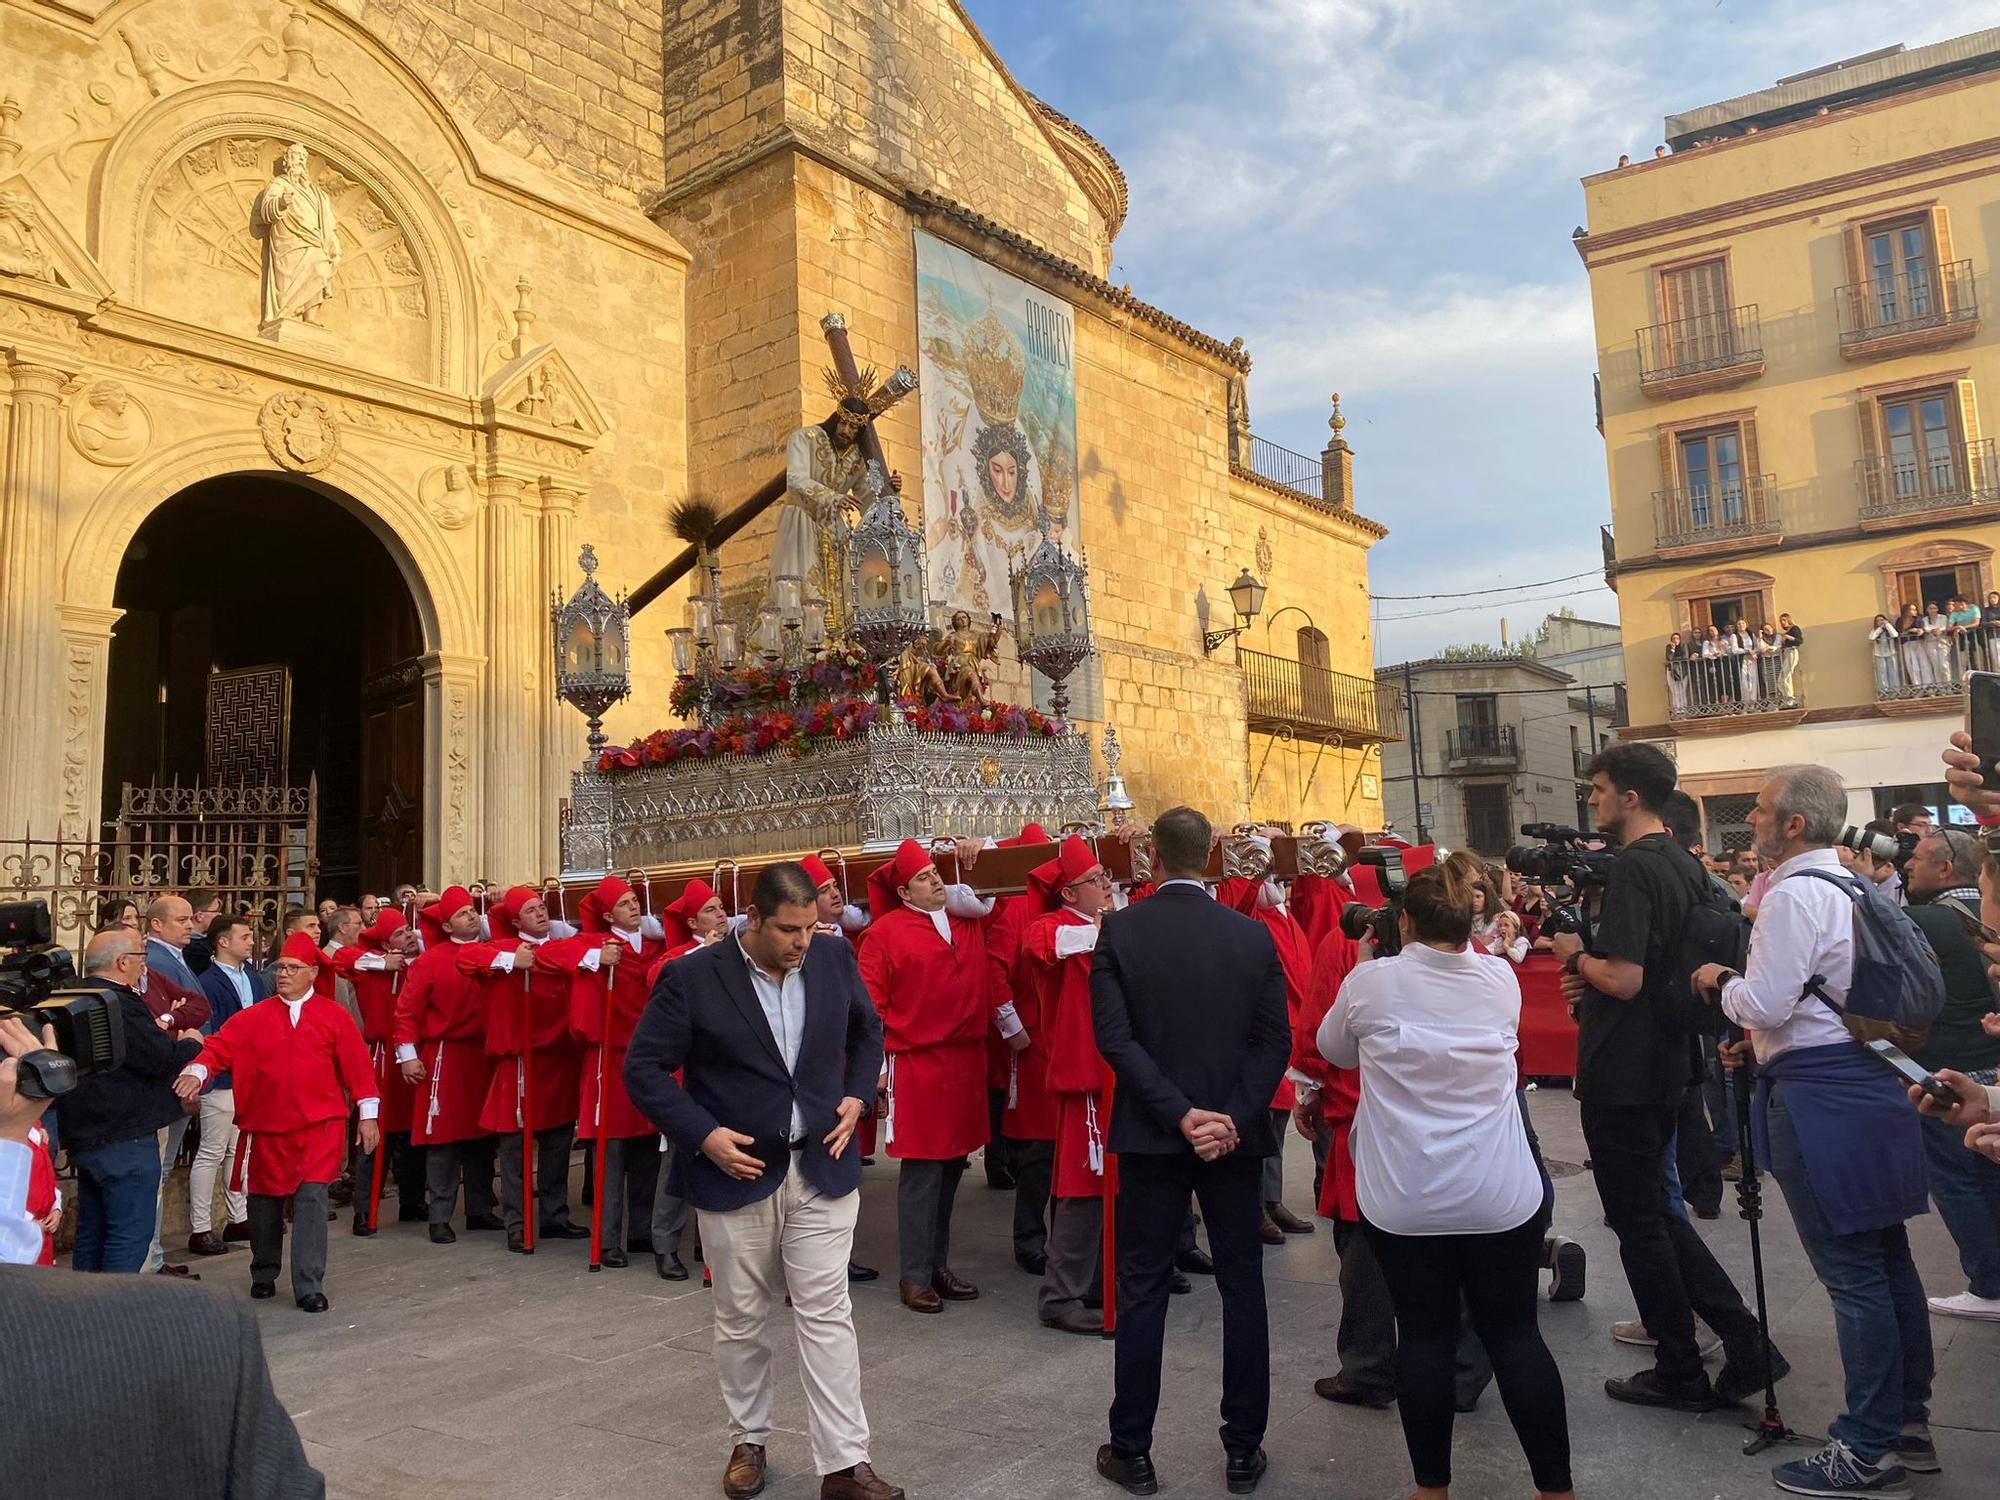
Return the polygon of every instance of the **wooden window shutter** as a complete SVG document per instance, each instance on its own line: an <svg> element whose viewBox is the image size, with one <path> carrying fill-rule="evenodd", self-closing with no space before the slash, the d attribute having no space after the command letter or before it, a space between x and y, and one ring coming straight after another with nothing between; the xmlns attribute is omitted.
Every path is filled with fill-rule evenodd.
<svg viewBox="0 0 2000 1500"><path fill-rule="evenodd" d="M1980 441L1981 433L1973 379L1965 378L1954 381L1961 437L1969 448Z"/></svg>
<svg viewBox="0 0 2000 1500"><path fill-rule="evenodd" d="M1863 503L1870 503L1886 496L1886 490L1878 496L1885 483L1877 463L1881 451L1879 402L1871 397L1862 397L1856 403L1860 457L1860 490Z"/></svg>
<svg viewBox="0 0 2000 1500"><path fill-rule="evenodd" d="M1932 249L1937 265L1941 268L1954 262L1948 212L1945 207L1938 205L1928 211Z"/></svg>
<svg viewBox="0 0 2000 1500"><path fill-rule="evenodd" d="M1865 266L1865 252L1862 224L1855 222L1847 225L1842 234L1847 274L1848 296L1855 304L1852 315L1857 319L1856 327L1860 326L1861 309L1859 299L1864 296Z"/></svg>
<svg viewBox="0 0 2000 1500"><path fill-rule="evenodd" d="M1660 429L1657 433L1658 457L1660 488L1664 490L1678 490L1683 484L1679 470L1676 433L1668 429Z"/></svg>
<svg viewBox="0 0 2000 1500"><path fill-rule="evenodd" d="M1921 612L1924 602L1921 597L1921 575L1914 571L1908 571L1897 575L1898 608L1904 605L1914 604Z"/></svg>
<svg viewBox="0 0 2000 1500"><path fill-rule="evenodd" d="M1753 416L1742 420L1739 425L1744 488L1746 497L1759 497L1763 472L1758 441L1756 420ZM1753 498L1750 503L1757 503Z"/></svg>

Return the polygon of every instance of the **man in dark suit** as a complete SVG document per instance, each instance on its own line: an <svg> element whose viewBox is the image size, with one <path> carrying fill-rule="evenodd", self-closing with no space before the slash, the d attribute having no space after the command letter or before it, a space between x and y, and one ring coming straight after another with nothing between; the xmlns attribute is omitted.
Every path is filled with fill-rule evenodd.
<svg viewBox="0 0 2000 1500"><path fill-rule="evenodd" d="M1096 1456L1099 1473L1136 1495L1156 1494L1158 1484L1149 1454L1160 1389L1164 1327L1176 1242L1192 1192L1206 1220L1223 1310L1222 1428L1228 1490L1253 1491L1268 1462L1261 1445L1269 1408L1269 1341L1261 1262L1262 1160L1280 1150L1268 1107L1290 1053L1285 980L1273 940L1265 926L1213 901L1202 882L1213 838L1208 820L1193 809L1177 807L1161 815L1151 829L1161 883L1154 897L1105 917L1091 972L1096 1044L1117 1077L1108 1144L1118 1157L1115 1395L1109 1414L1110 1439Z"/></svg>
<svg viewBox="0 0 2000 1500"><path fill-rule="evenodd" d="M815 933L817 906L813 881L798 864L778 864L759 874L741 932L665 965L628 1049L624 1077L630 1098L672 1142L672 1189L699 1213L704 1257L713 1279L716 1363L734 1437L723 1493L738 1500L761 1492L775 1404L766 1325L779 1296L790 1295L821 1500L903 1500L903 1492L872 1471L847 1272L863 1171L852 1134L875 1090L882 1063L882 1028L847 942Z"/></svg>

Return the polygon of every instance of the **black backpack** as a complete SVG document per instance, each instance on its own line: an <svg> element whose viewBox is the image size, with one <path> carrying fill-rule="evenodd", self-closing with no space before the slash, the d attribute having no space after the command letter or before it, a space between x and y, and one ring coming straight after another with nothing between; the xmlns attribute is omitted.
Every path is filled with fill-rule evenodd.
<svg viewBox="0 0 2000 1500"><path fill-rule="evenodd" d="M1669 839L1655 844L1635 844L1632 853L1649 853L1666 860L1688 888L1693 901L1678 943L1665 945L1670 966L1661 1023L1684 1034L1721 1037L1729 1024L1718 1005L1693 995L1691 977L1701 967L1713 963L1741 972L1746 965L1752 924L1735 897L1719 884L1697 857Z"/></svg>

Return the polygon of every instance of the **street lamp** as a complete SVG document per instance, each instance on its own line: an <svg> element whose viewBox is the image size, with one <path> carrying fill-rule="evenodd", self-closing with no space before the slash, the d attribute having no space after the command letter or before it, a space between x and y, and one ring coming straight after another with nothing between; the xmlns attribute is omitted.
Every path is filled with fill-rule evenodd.
<svg viewBox="0 0 2000 1500"><path fill-rule="evenodd" d="M1239 622L1235 627L1222 630L1205 631L1203 635L1204 653L1211 654L1223 642L1243 633L1260 612L1267 591L1265 586L1244 568L1237 580L1228 587L1227 592Z"/></svg>
<svg viewBox="0 0 2000 1500"><path fill-rule="evenodd" d="M1046 676L1052 684L1052 708L1057 718L1067 720L1069 704L1066 680L1094 650L1090 628L1086 569L1068 556L1045 529L1039 546L1011 577L1018 654L1022 660Z"/></svg>
<svg viewBox="0 0 2000 1500"><path fill-rule="evenodd" d="M589 727L588 746L593 762L608 740L602 730L602 714L630 693L629 653L630 613L622 598L615 601L606 595L593 576L598 564L593 545L585 544L578 560L586 578L566 604L550 601L557 696L585 715Z"/></svg>
<svg viewBox="0 0 2000 1500"><path fill-rule="evenodd" d="M851 619L849 634L876 667L879 701L890 706L890 665L906 647L929 633L922 538L907 522L898 493L891 487L880 461L870 460L863 486L871 498L848 540Z"/></svg>

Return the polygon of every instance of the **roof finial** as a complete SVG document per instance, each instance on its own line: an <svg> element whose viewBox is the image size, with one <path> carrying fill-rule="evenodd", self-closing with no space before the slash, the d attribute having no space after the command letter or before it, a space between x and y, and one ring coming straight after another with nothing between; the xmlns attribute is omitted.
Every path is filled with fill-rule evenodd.
<svg viewBox="0 0 2000 1500"><path fill-rule="evenodd" d="M517 306L512 314L515 330L512 346L514 357L519 358L529 345L530 330L537 317L531 303L532 283L524 273L516 280Z"/></svg>
<svg viewBox="0 0 2000 1500"><path fill-rule="evenodd" d="M1346 424L1346 420L1341 410L1340 402L1341 398L1339 393L1332 393L1332 410L1328 425L1332 430L1336 439L1340 439Z"/></svg>

